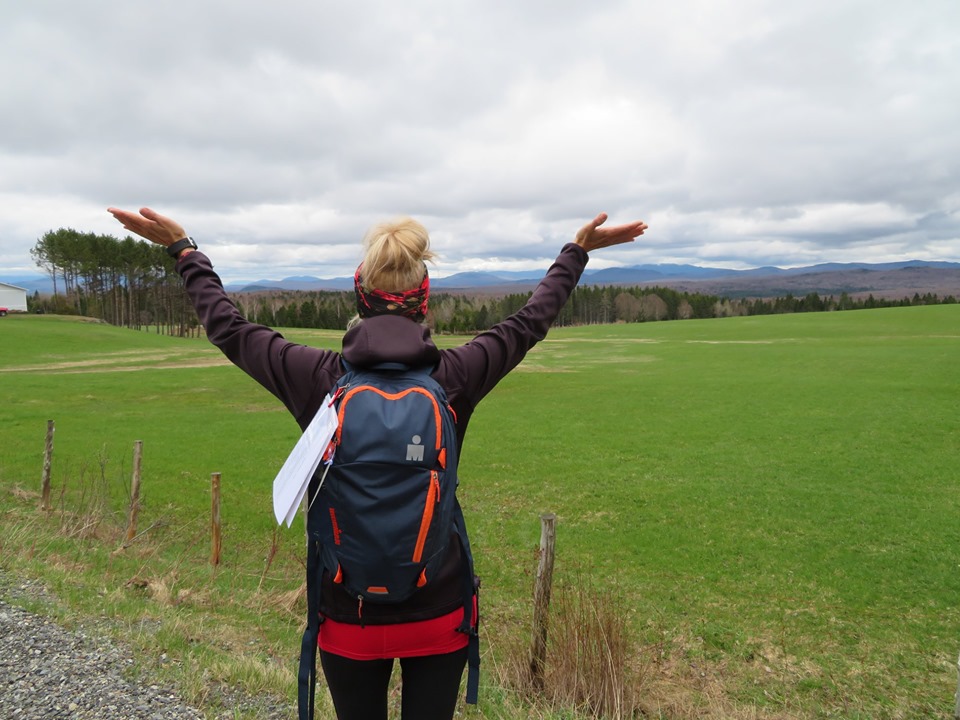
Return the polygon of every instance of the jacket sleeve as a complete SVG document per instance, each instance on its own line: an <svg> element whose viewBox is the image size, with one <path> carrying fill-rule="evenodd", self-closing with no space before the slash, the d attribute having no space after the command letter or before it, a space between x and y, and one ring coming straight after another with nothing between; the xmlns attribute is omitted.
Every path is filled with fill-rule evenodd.
<svg viewBox="0 0 960 720"><path fill-rule="evenodd" d="M176 267L183 279L186 290L210 341L233 363L282 401L303 429L308 424L340 372L339 354L289 342L278 332L268 327L247 321L229 298L208 257L199 250L181 257Z"/></svg>
<svg viewBox="0 0 960 720"><path fill-rule="evenodd" d="M524 306L512 315L462 346L442 351L443 385L459 390L456 394L472 408L495 387L498 382L520 363L526 354L535 344L543 339L579 281L588 259L587 252L574 243L568 242Z"/></svg>

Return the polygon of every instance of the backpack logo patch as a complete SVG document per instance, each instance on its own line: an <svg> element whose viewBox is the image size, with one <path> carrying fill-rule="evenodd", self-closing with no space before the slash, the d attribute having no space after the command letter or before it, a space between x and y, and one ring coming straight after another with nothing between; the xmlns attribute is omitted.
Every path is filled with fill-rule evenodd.
<svg viewBox="0 0 960 720"><path fill-rule="evenodd" d="M423 462L424 458L424 447L421 443L421 439L420 435L414 435L411 440L411 444L407 444L407 449L406 460L414 462Z"/></svg>

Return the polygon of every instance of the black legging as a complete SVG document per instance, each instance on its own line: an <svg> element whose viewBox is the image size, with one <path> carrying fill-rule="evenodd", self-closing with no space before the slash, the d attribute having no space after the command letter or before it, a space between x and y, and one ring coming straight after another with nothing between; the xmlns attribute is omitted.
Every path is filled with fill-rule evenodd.
<svg viewBox="0 0 960 720"><path fill-rule="evenodd" d="M401 701L401 720L452 720L459 693L460 683L467 658L467 647L454 653L400 659L402 688ZM360 661L326 652L320 651L321 664L339 720L387 720L388 686L394 663L393 659Z"/></svg>

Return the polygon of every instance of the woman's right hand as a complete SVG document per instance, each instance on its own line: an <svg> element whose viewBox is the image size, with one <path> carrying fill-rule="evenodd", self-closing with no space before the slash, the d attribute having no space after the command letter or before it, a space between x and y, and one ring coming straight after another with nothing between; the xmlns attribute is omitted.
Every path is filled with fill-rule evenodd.
<svg viewBox="0 0 960 720"><path fill-rule="evenodd" d="M107 210L127 229L154 243L167 247L188 236L182 226L170 218L161 215L149 208L141 208L138 213L111 207Z"/></svg>
<svg viewBox="0 0 960 720"><path fill-rule="evenodd" d="M575 243L579 245L589 253L593 250L630 242L644 233L648 227L645 222L639 221L608 227L602 227L608 217L606 213L600 213L593 220L582 227L576 234Z"/></svg>

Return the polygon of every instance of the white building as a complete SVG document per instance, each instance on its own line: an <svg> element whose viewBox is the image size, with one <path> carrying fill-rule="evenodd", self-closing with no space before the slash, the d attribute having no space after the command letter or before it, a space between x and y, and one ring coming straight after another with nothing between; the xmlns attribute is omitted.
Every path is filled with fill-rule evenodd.
<svg viewBox="0 0 960 720"><path fill-rule="evenodd" d="M27 290L17 286L0 281L0 308L4 307L12 311L27 311Z"/></svg>

